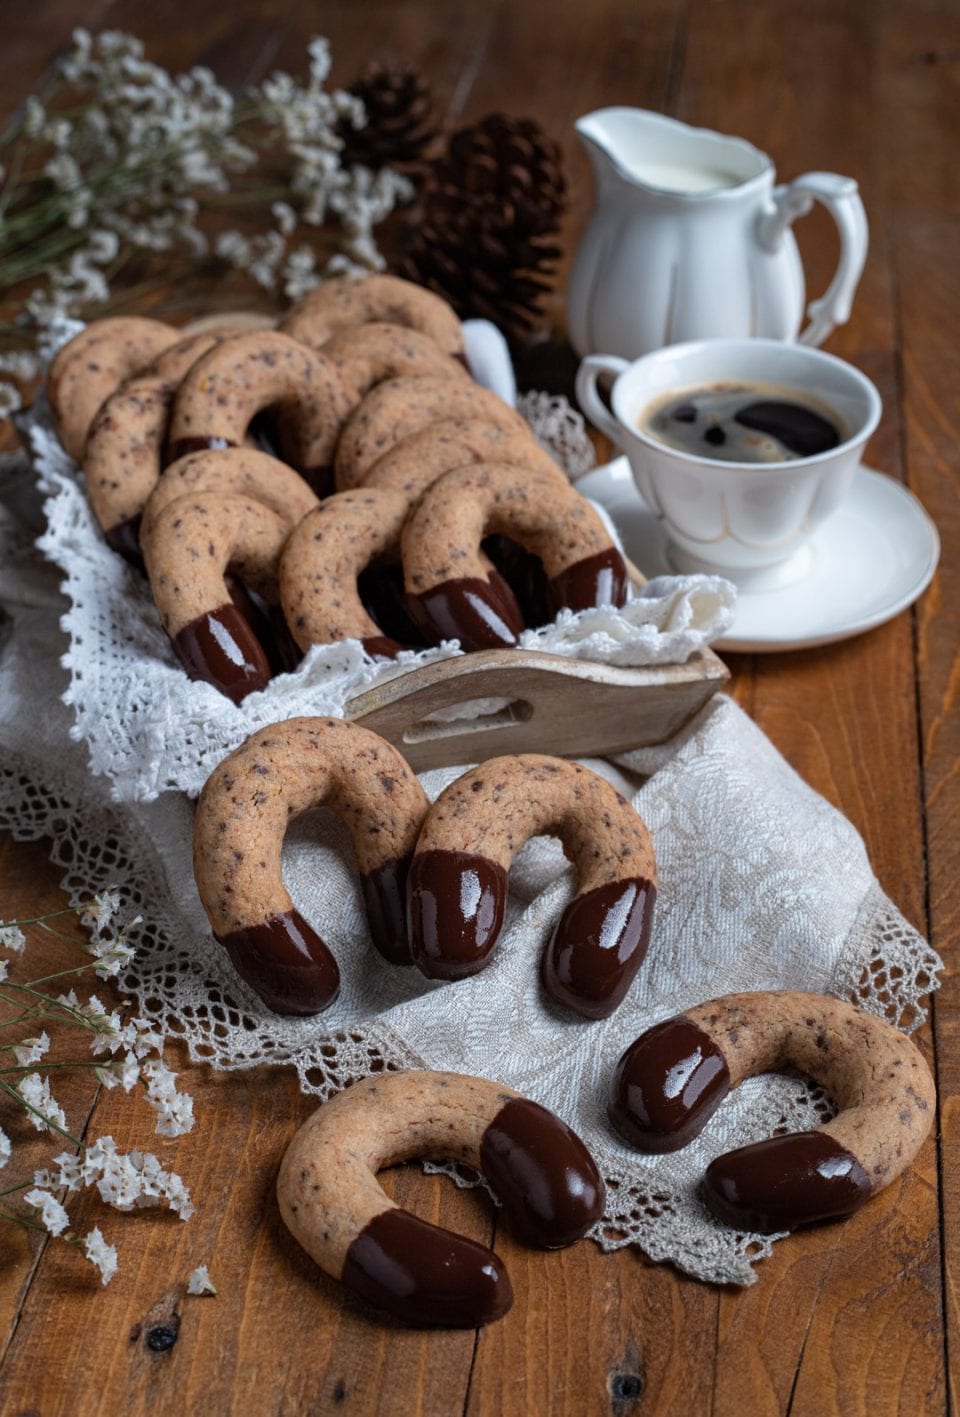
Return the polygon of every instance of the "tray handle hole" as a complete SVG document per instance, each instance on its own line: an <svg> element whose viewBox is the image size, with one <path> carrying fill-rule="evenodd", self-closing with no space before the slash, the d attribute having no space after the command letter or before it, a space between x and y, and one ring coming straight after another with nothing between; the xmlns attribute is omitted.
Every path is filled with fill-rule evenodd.
<svg viewBox="0 0 960 1417"><path fill-rule="evenodd" d="M403 743L413 744L451 736L494 730L530 720L535 712L532 703L524 699L478 698L433 711L431 715L407 727L403 734Z"/></svg>

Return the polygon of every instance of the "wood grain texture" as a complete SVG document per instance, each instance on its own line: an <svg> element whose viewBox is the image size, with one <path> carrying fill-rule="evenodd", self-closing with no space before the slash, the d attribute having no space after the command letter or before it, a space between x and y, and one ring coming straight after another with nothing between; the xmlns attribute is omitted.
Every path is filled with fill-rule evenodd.
<svg viewBox="0 0 960 1417"><path fill-rule="evenodd" d="M418 772L441 766L476 762L505 753L548 751L567 756L603 756L665 741L682 727L728 680L728 670L713 652L694 655L686 664L642 669L627 669L523 651L485 651L419 668L355 697L349 704L349 716L394 743ZM471 719L469 706L481 700L508 701ZM584 695L589 695L590 715L583 715Z"/></svg>
<svg viewBox="0 0 960 1417"><path fill-rule="evenodd" d="M380 1322L339 1293L286 1237L272 1200L272 1178L285 1142L311 1105L283 1070L224 1077L189 1068L199 1127L177 1143L152 1136L149 1113L80 1080L65 1097L71 1124L151 1149L182 1172L202 1205L188 1225L151 1211L124 1218L87 1201L76 1210L80 1225L98 1223L121 1250L121 1274L101 1293L94 1271L55 1244L28 1244L4 1230L0 1256L0 1412L18 1414L341 1413L484 1417L681 1414L940 1414L958 1407L960 1203L960 984L954 964L960 927L959 646L960 518L958 483L960 278L955 259L960 192L953 170L960 131L957 91L960 19L952 0L767 0L643 0L556 1L547 11L529 1L333 0L320 10L302 0L235 0L229 9L125 0L39 0L6 27L4 108L22 99L75 22L136 28L157 60L177 68L209 62L232 84L301 63L305 40L322 30L334 45L334 79L345 83L374 53L408 56L429 76L450 124L496 109L535 116L564 143L572 200L564 231L566 273L593 201L588 166L570 131L574 117L606 102L643 104L750 138L771 153L783 178L821 167L857 175L871 221L871 250L852 320L829 344L878 382L886 408L868 460L913 488L938 522L945 550L939 575L917 609L860 639L821 650L775 656L730 656L735 694L794 767L859 828L884 889L945 956L949 970L922 1041L938 1071L941 1128L910 1173L846 1225L813 1230L778 1245L749 1290L718 1292L626 1251L607 1257L588 1245L547 1257L516 1246L484 1198L405 1167L394 1179L398 1196L423 1215L495 1244L509 1265L517 1298L509 1318L480 1334L413 1334ZM4 843L0 852L0 916L49 908L58 892L42 846ZM822 212L798 224L812 295L828 284L837 239ZM183 1297L186 1274L206 1262L221 1290L217 1300ZM48 1150L19 1127L16 1165L29 1170ZM563 380L571 366L555 343L544 346L539 366ZM556 337L563 328L562 278L547 310ZM173 1347L154 1352L148 1338L153 1329L178 1329Z"/></svg>

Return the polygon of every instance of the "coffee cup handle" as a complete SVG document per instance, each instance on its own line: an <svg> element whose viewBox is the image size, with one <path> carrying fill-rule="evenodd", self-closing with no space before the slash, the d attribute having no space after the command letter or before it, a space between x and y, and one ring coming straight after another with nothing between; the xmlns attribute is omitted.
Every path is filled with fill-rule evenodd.
<svg viewBox="0 0 960 1417"><path fill-rule="evenodd" d="M838 324L844 323L849 317L853 299L865 262L868 246L868 227L866 215L855 180L828 172L810 172L785 185L775 188L772 194L773 207L761 217L759 232L760 242L768 252L777 250L787 229L795 219L809 213L815 200L822 203L830 213L838 227L841 243L840 259L834 276L825 294L808 305L809 323L797 338L800 344L819 346Z"/></svg>
<svg viewBox="0 0 960 1417"><path fill-rule="evenodd" d="M619 448L623 451L623 432L617 420L610 412L600 397L597 387L598 377L605 372L617 376L629 367L629 361L613 355L596 354L585 357L579 367L575 383L576 396L582 410L594 425Z"/></svg>

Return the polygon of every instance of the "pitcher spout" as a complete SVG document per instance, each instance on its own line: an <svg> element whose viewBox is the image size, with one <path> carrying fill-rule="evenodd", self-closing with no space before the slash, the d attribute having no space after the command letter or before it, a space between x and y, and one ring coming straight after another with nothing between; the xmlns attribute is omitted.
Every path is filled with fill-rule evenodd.
<svg viewBox="0 0 960 1417"><path fill-rule="evenodd" d="M625 106L614 106L597 110L580 118L574 127L589 156L601 194L617 187L636 191L698 197L722 189L736 189L771 169L768 157L746 141L690 126L666 115Z"/></svg>

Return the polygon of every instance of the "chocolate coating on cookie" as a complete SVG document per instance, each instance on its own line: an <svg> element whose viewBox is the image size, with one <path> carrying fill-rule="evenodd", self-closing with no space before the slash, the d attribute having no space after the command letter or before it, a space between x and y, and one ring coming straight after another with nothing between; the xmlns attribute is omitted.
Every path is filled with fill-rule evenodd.
<svg viewBox="0 0 960 1417"><path fill-rule="evenodd" d="M414 1157L454 1160L480 1170L501 1201L512 1229L529 1244L558 1249L579 1240L603 1214L604 1188L597 1167L580 1138L553 1113L500 1084L454 1073L424 1072L385 1073L355 1084L319 1108L298 1131L284 1156L276 1186L281 1215L296 1239L322 1268L367 1301L411 1326L472 1327L501 1318L512 1302L512 1289L501 1259L489 1249L420 1220L390 1201L377 1182L376 1171Z"/></svg>
<svg viewBox="0 0 960 1417"><path fill-rule="evenodd" d="M468 381L422 377L401 377L379 383L364 399L344 427L336 452L336 479L338 488L347 489L363 484L371 467L400 441L439 420L459 419L484 420L529 436L529 429L521 417L493 392Z"/></svg>
<svg viewBox="0 0 960 1417"><path fill-rule="evenodd" d="M170 461L193 451L242 445L252 418L268 409L275 413L283 455L316 490L329 488L335 447L344 422L357 403L359 395L346 385L331 363L287 335L269 330L226 337L192 366L181 384L175 399L170 422Z"/></svg>
<svg viewBox="0 0 960 1417"><path fill-rule="evenodd" d="M332 1001L338 974L332 954L313 926L297 911L282 881L281 854L287 826L299 814L325 804L339 815L353 843L371 936L380 954L391 963L409 963L404 904L407 867L427 804L422 787L402 756L384 740L359 726L337 719L295 718L261 729L218 766L206 784L199 800L194 833L194 870L199 893L215 936L227 948L239 972L271 1007L281 1012L316 1013Z"/></svg>
<svg viewBox="0 0 960 1417"><path fill-rule="evenodd" d="M112 317L93 322L60 349L52 361L47 377L47 392L59 437L69 455L79 463L93 419L104 402L124 381L142 370L165 349L180 339L179 331L161 322L141 317Z"/></svg>
<svg viewBox="0 0 960 1417"><path fill-rule="evenodd" d="M231 570L271 603L276 601L276 569L288 525L267 508L251 499L202 491L170 501L151 522L149 533L141 536L141 548L161 622L190 677L208 682L238 703L250 692L264 688L271 678L270 659L247 620L232 601L226 577Z"/></svg>
<svg viewBox="0 0 960 1417"><path fill-rule="evenodd" d="M415 964L430 978L457 979L476 973L488 964L503 924L509 868L515 854L530 836L557 835L577 871L576 894L564 911L543 954L541 975L544 988L554 999L588 1018L607 1017L622 1003L648 948L658 878L650 835L639 815L610 783L576 762L530 754L492 759L453 782L433 804L423 824L411 869L408 892L411 947Z"/></svg>
<svg viewBox="0 0 960 1417"><path fill-rule="evenodd" d="M358 279L345 276L326 280L299 300L281 322L280 329L313 348L319 348L340 331L370 322L386 322L418 331L427 336L448 356L463 356L464 346L460 321L450 306L436 294L395 276L369 275Z"/></svg>
<svg viewBox="0 0 960 1417"><path fill-rule="evenodd" d="M624 1140L647 1152L678 1150L700 1132L729 1091L747 1077L794 1067L825 1087L840 1110L834 1118L812 1131L772 1138L717 1157L709 1166L703 1184L704 1200L718 1218L741 1229L770 1233L849 1214L897 1177L916 1156L934 1120L935 1090L929 1070L916 1045L886 1021L831 997L786 990L724 996L702 1004L645 1032L624 1052L615 1071L609 1106L610 1121Z"/></svg>
<svg viewBox="0 0 960 1417"><path fill-rule="evenodd" d="M374 488L358 488L326 498L293 531L282 555L279 571L280 596L285 619L300 648L358 638L370 654L393 659L405 645L433 643L433 637L424 639L407 610L402 577L390 577L379 593L365 599L361 586L367 573L399 559L401 533L413 499L408 493ZM485 556L482 565L489 582L487 597L495 603L501 616L511 616L514 605L511 591ZM384 625L377 621L369 611L379 601L387 612ZM383 605L390 593L399 598L394 605ZM401 637L386 632L389 625Z"/></svg>
<svg viewBox="0 0 960 1417"><path fill-rule="evenodd" d="M404 526L402 553L407 594L428 624L442 621L446 634L456 634L465 649L509 647L516 643L516 633L485 626L479 639L476 601L484 595L480 547L487 534L504 534L542 561L556 608L583 609L598 605L622 605L627 598L627 567L593 507L569 485L561 485L553 478L502 463L482 463L449 471L431 485Z"/></svg>

